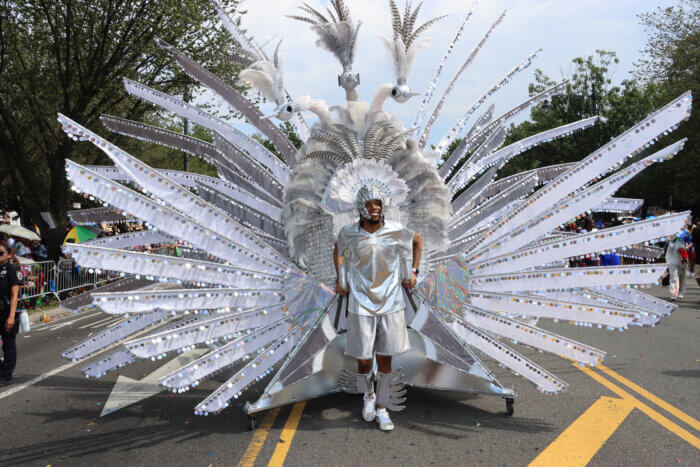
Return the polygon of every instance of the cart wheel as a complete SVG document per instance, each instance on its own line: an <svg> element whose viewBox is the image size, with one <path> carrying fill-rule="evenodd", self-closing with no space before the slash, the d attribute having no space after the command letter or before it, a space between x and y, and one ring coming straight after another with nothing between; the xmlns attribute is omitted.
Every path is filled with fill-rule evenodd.
<svg viewBox="0 0 700 467"><path fill-rule="evenodd" d="M507 398L505 399L506 403L506 410L507 416L512 416L514 412L514 399L512 398Z"/></svg>
<svg viewBox="0 0 700 467"><path fill-rule="evenodd" d="M248 415L248 420L249 430L251 431L255 430L255 417L251 415Z"/></svg>

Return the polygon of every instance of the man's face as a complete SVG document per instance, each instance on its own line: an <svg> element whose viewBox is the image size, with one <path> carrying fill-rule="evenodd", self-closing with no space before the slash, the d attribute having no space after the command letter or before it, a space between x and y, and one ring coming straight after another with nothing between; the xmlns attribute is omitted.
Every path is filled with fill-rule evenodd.
<svg viewBox="0 0 700 467"><path fill-rule="evenodd" d="M10 256L8 250L3 246L4 247L0 247L0 265L4 265L8 260L9 262Z"/></svg>
<svg viewBox="0 0 700 467"><path fill-rule="evenodd" d="M382 209L382 205L381 201L377 200L370 200L365 203L365 206L370 215L370 222L375 223L381 220Z"/></svg>

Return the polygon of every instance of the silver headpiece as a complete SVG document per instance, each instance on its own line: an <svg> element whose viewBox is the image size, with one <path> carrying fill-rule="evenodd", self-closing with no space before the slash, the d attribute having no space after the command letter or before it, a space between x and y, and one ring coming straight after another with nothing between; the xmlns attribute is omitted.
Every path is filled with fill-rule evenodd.
<svg viewBox="0 0 700 467"><path fill-rule="evenodd" d="M357 159L339 168L331 179L328 186L328 198L333 203L326 203L326 207L329 211L338 212L348 211L355 207L363 217L369 220L370 216L364 204L370 200L380 200L384 209L388 206L398 206L406 199L409 190L406 184L390 166L383 162L372 159Z"/></svg>
<svg viewBox="0 0 700 467"><path fill-rule="evenodd" d="M362 218L369 220L371 216L366 207L366 202L373 200L379 200L384 208L385 204L383 197L383 190L381 190L379 186L371 184L373 185L364 185L358 190L356 198L356 206Z"/></svg>

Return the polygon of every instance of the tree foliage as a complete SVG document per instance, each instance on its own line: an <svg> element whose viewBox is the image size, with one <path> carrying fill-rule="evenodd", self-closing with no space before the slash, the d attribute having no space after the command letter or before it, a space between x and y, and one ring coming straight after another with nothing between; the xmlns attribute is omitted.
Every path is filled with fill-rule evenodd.
<svg viewBox="0 0 700 467"><path fill-rule="evenodd" d="M303 142L299 136L295 131L294 127L289 121L280 123L279 127L282 132L295 148L299 149L303 144ZM272 142L259 133L254 133L252 137L280 159L284 160L283 156L279 153Z"/></svg>
<svg viewBox="0 0 700 467"><path fill-rule="evenodd" d="M599 50L594 56L572 59L573 71L566 91L547 102L533 107L529 120L509 128L506 144L510 143L551 128L599 113L603 119L593 128L578 132L570 136L538 146L513 159L499 173L499 177L538 167L580 160L596 149L596 131L599 146L618 135L657 109L689 90L696 96L700 95L698 87L698 68L700 64L700 3L696 0L682 0L679 5L640 15L640 20L649 32L649 39L634 73L634 79L625 80L619 85L612 85L611 69L618 62L615 53ZM669 135L664 137L645 153L655 151L684 137L689 139L685 149L672 160L649 168L621 189L618 195L645 199L645 206L655 206L677 210L691 209L700 213L700 168L698 112L697 105L693 110L690 119ZM529 90L532 96L555 83L538 69Z"/></svg>
<svg viewBox="0 0 700 467"><path fill-rule="evenodd" d="M64 135L55 119L58 111L96 132L130 148L142 145L108 134L99 122L100 114L107 113L130 119L164 122L171 128L179 123L168 119L145 103L129 97L123 90L121 78L126 77L173 95L182 95L193 88L192 80L182 73L166 52L157 46L155 38L160 37L233 84L237 65L227 58L231 40L216 24L215 12L209 0L25 0L21 2L0 0L0 146L2 189L11 194L9 202L17 201L27 220L37 224L47 241L50 253L54 258L65 232L66 214L70 200L64 165L67 157L89 165L105 161L104 156L90 145L75 143ZM237 0L222 2L230 9L237 7ZM49 227L48 214L57 225L54 229Z"/></svg>
<svg viewBox="0 0 700 467"><path fill-rule="evenodd" d="M696 0L681 0L679 5L640 15L640 20L649 33L649 39L642 59L637 63L635 75L650 93L657 108L687 91L692 91L695 102L690 119L654 146L661 147L684 137L689 138L685 148L673 160L651 167L624 187L621 193L628 196L644 197L648 204L672 209L676 211L690 209L697 215L700 211L700 122L697 99L700 94L700 3Z"/></svg>
<svg viewBox="0 0 700 467"><path fill-rule="evenodd" d="M599 114L601 118L593 127L536 147L513 159L500 171L499 176L507 176L520 171L556 164L578 161L595 150L597 141L598 146L618 135L627 128L643 118L653 109L653 103L649 96L636 87L633 81L624 81L618 86L612 84L612 69L618 62L616 54L610 51L598 50L595 55L584 58L579 57L572 60L573 69L565 92L554 96L549 100L533 107L529 120L509 128L506 145L539 132ZM530 96L535 95L554 85L554 81L540 70L536 70L534 83L529 86Z"/></svg>

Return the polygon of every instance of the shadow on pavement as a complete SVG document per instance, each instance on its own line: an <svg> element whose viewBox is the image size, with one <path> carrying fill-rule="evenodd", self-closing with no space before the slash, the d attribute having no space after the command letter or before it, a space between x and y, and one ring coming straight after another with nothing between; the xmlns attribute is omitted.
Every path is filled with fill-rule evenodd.
<svg viewBox="0 0 700 467"><path fill-rule="evenodd" d="M0 451L0 465L26 465L42 459L59 457L73 459L94 454L112 451L129 451L140 448L154 446L162 442L170 440L189 441L205 435L207 433L193 434L169 423L139 428L132 428L96 434L85 434L64 439L33 444Z"/></svg>
<svg viewBox="0 0 700 467"><path fill-rule="evenodd" d="M700 378L700 370L694 369L693 370L689 369L690 370L670 370L662 371L662 373L668 376L680 377L689 378Z"/></svg>
<svg viewBox="0 0 700 467"><path fill-rule="evenodd" d="M11 449L0 449L0 465L25 465L48 459L77 459L103 453L125 452L156 446L162 443L184 443L204 438L213 434L227 435L248 432L248 422L241 406L231 407L218 416L208 417L198 417L193 414L194 407L209 394L209 390L197 390L177 395L163 392L100 418L103 406L114 384L114 378L102 382L98 380L55 375L31 387L41 388L49 393L42 395L57 405L47 408L34 406L32 410L24 412L25 418L31 419L36 433L57 438L25 445L20 438ZM32 379L35 375L26 375L22 378ZM34 396L35 402L40 403L39 397ZM213 383L214 389L219 384Z"/></svg>
<svg viewBox="0 0 700 467"><path fill-rule="evenodd" d="M104 417L99 417L103 404L112 388L113 380L106 381L98 387L99 381L72 377L53 376L37 385L60 393L59 398L67 397L69 401L59 408L29 412L27 416L45 420L36 427L48 426L56 434L79 430L80 434L70 437L0 449L0 465L25 465L45 459L75 459L102 453L126 452L156 446L162 443L177 444L205 438L213 434L231 435L248 431L247 418L240 407L231 407L218 416L198 417L192 414L193 407L209 393L206 388L175 396L164 392ZM554 426L537 419L523 418L516 416L506 417L504 403L502 412L489 412L469 404L469 400L480 396L415 389L411 388L408 394L408 405L405 411L394 413L393 417L397 425L424 434L450 439L460 439L469 436L476 428L529 433L554 431ZM342 393L309 401L299 431L312 431L355 428L376 431L376 427L359 420L359 397ZM343 415L334 418L323 415L329 409Z"/></svg>
<svg viewBox="0 0 700 467"><path fill-rule="evenodd" d="M505 412L505 401L502 406L503 412L487 411L470 404L469 401L487 397L500 398L496 396L483 396L409 388L407 396L406 409L400 412L392 412L392 419L397 426L425 434L450 439L460 439L468 437L469 433L487 430L496 430L527 433L550 432L556 430L554 426L539 419L517 417L517 399L515 408L516 412L514 416L508 417ZM360 420L360 408L361 400L358 395L336 394L308 401L304 421L299 427L298 431L324 431L351 427L360 430L370 430L376 433L376 425ZM329 412L334 415L328 417Z"/></svg>

